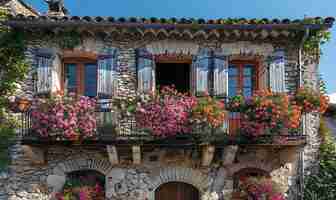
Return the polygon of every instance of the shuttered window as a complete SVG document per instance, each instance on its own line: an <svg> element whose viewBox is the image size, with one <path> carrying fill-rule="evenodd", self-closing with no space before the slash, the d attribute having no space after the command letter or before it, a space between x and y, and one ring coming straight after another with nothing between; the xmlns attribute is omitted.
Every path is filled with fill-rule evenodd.
<svg viewBox="0 0 336 200"><path fill-rule="evenodd" d="M51 49L36 49L34 52L34 68L35 72L34 83L35 92L38 94L48 94L51 92L52 88L52 74L53 62L56 56L55 52Z"/></svg>

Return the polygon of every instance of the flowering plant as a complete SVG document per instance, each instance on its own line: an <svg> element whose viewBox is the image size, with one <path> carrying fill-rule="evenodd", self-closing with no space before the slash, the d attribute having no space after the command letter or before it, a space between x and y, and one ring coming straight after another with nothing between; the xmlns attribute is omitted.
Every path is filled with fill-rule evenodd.
<svg viewBox="0 0 336 200"><path fill-rule="evenodd" d="M94 181L95 179L89 176L87 177L82 177L81 176L79 180L67 180L64 187L62 191L56 194L55 196L57 200L101 200L105 199L105 196L103 187L96 181Z"/></svg>
<svg viewBox="0 0 336 200"><path fill-rule="evenodd" d="M208 95L205 96L197 99L197 102L192 111L192 120L197 123L204 123L213 128L217 128L221 125L222 125L225 119L226 115L224 108L224 106L225 106L223 102L211 97Z"/></svg>
<svg viewBox="0 0 336 200"><path fill-rule="evenodd" d="M246 110L245 98L241 95L237 95L230 98L230 100L227 105L227 109L231 111L232 112L244 112L245 108Z"/></svg>
<svg viewBox="0 0 336 200"><path fill-rule="evenodd" d="M135 114L137 126L143 129L150 131L153 135L158 136L172 136L178 133L186 133L190 131L190 123L189 118L191 115L192 108L196 105L197 101L195 97L180 93L172 87L163 87L157 94L151 95L144 95L138 103Z"/></svg>
<svg viewBox="0 0 336 200"><path fill-rule="evenodd" d="M324 95L314 91L310 88L299 88L295 95L294 96L294 100L297 104L302 106L302 110L304 113L315 112L319 112L322 114L325 112L328 107L329 101L329 100L328 96Z"/></svg>
<svg viewBox="0 0 336 200"><path fill-rule="evenodd" d="M286 94L274 93L267 91L257 91L252 97L244 99L240 96L237 96L230 100L228 110L235 112L240 111L242 115L241 116L241 128L242 132L248 136L257 137L263 135L268 135L279 134L284 131L288 131L288 129L298 129L301 115L301 107L296 105L291 104L290 96Z"/></svg>
<svg viewBox="0 0 336 200"><path fill-rule="evenodd" d="M242 177L240 181L239 188L243 194L245 196L249 199L258 200L285 200L285 198L282 193L280 188L275 182L268 178L263 178L257 177L259 178L249 177Z"/></svg>
<svg viewBox="0 0 336 200"><path fill-rule="evenodd" d="M61 136L62 139L77 140L88 138L93 136L96 129L96 115L95 111L96 105L96 101L88 97L83 96L79 97L71 94L68 96L61 96L51 97L47 99L45 98L36 98L33 102L31 114L33 118L33 129L37 131L42 137L54 136Z"/></svg>

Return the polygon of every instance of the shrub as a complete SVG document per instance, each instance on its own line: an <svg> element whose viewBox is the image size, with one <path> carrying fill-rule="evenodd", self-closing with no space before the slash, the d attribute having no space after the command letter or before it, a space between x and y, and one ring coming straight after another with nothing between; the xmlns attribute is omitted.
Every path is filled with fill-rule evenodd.
<svg viewBox="0 0 336 200"><path fill-rule="evenodd" d="M316 200L314 199L325 200L336 199L336 181L335 183L336 177L336 144L330 132L326 126L325 120L324 122L323 118L320 122L320 127L319 131L322 138L322 144L320 147L319 165L319 169L318 173L311 175L305 179L305 183L304 198L306 200Z"/></svg>

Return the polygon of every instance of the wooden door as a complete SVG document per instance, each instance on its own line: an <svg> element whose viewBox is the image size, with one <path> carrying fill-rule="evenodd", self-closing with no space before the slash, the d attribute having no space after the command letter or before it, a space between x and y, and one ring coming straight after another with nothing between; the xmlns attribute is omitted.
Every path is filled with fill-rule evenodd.
<svg viewBox="0 0 336 200"><path fill-rule="evenodd" d="M155 192L155 200L199 200L199 194L198 190L194 187L192 185L180 182L170 182L160 186Z"/></svg>

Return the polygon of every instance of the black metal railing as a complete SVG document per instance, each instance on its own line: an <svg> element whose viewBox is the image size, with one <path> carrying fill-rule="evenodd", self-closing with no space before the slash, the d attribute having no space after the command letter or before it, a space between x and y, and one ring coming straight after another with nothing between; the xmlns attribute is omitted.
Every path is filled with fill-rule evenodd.
<svg viewBox="0 0 336 200"><path fill-rule="evenodd" d="M240 120L235 114L233 119L228 119L221 129L211 129L205 126L194 126L192 132L185 134L181 134L174 137L164 138L160 137L156 137L149 133L138 128L134 117L130 116L122 116L113 109L111 100L105 100L103 101L99 101L96 111L97 121L97 128L92 138L86 138L85 141L94 142L98 142L106 144L119 143L128 144L141 142L144 143L148 142L149 143L155 142L164 143L173 143L186 142L203 143L205 142L225 145L232 144L269 144L273 143L271 136L261 136L256 140L252 140L246 137L244 137L238 134L233 134L233 131L238 131L240 124ZM27 143L52 142L54 141L61 142L67 141L62 137L62 133L56 134L51 134L53 137L41 137L33 128L34 118L33 120L30 110L22 114L21 119L21 130L19 134L20 139ZM304 144L306 140L306 136L301 134L304 132L301 130L292 133L290 132L286 135L281 135L285 142L288 143L299 141ZM234 127L229 127L234 125Z"/></svg>

